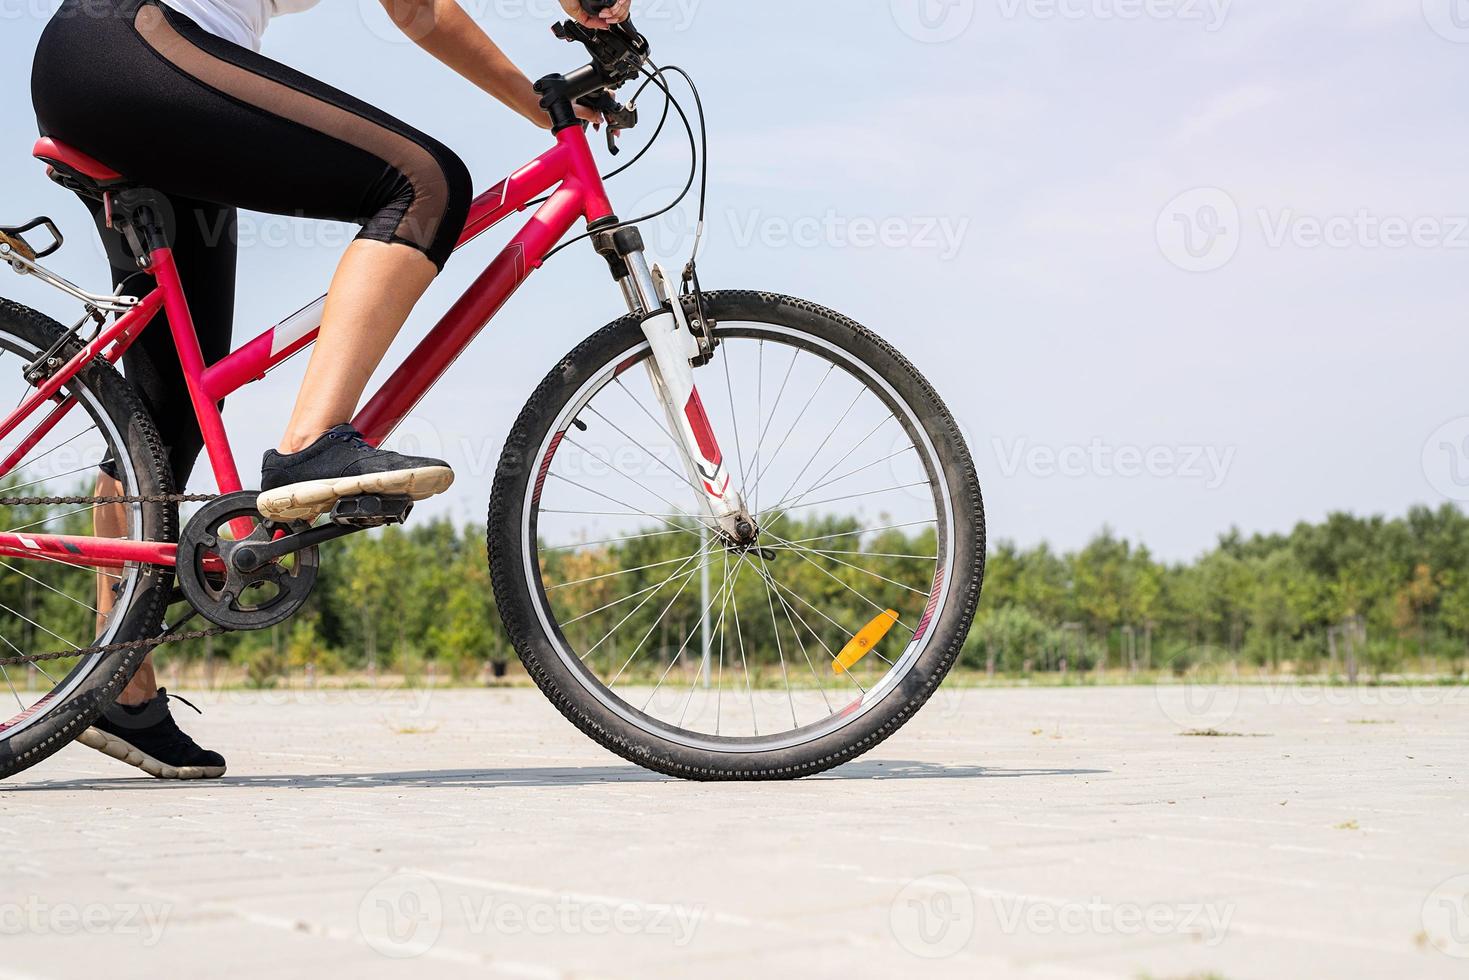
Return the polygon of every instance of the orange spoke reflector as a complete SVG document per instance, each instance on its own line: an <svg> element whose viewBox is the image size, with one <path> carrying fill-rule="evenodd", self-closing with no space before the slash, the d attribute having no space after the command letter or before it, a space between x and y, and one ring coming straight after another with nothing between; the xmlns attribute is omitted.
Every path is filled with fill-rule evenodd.
<svg viewBox="0 0 1469 980"><path fill-rule="evenodd" d="M832 664L833 672L839 674L846 672L870 652L886 635L899 618L899 614L893 610L889 609L876 617L858 632L844 647Z"/></svg>

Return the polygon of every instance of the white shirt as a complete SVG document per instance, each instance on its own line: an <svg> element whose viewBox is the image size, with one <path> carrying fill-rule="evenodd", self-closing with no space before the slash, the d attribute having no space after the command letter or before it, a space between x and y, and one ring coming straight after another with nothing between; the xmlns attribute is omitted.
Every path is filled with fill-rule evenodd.
<svg viewBox="0 0 1469 980"><path fill-rule="evenodd" d="M316 5L320 0L161 0L169 7L189 17L205 30L219 37L256 51L260 50L261 37L269 20L275 16L303 11Z"/></svg>

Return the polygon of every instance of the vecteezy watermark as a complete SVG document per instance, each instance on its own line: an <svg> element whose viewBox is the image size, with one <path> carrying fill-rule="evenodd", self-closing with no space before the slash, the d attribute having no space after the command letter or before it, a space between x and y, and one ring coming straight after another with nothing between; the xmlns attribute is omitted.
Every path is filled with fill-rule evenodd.
<svg viewBox="0 0 1469 980"><path fill-rule="evenodd" d="M1024 18L1044 21L1059 20L1072 21L1091 20L1100 22L1165 21L1202 25L1205 32L1214 33L1221 29L1226 22L1233 0L997 0L1001 16L1008 20Z"/></svg>
<svg viewBox="0 0 1469 980"><path fill-rule="evenodd" d="M704 907L622 901L570 895L516 899L462 894L452 907L470 935L594 936L627 935L665 937L680 949L691 943L705 916ZM358 905L358 928L367 945L386 957L400 959L420 957L433 948L442 935L447 906L438 885L426 875L404 873L391 876L373 885Z"/></svg>
<svg viewBox="0 0 1469 980"><path fill-rule="evenodd" d="M909 215L863 216L844 215L831 208L821 215L773 215L753 208L745 213L730 209L726 214L732 242L738 248L859 249L915 250L935 252L941 261L950 261L960 254L971 223L969 216Z"/></svg>
<svg viewBox="0 0 1469 980"><path fill-rule="evenodd" d="M1326 248L1339 249L1469 249L1469 215L1380 216L1362 207L1351 213L1321 216L1306 214L1288 208L1275 211L1260 209L1257 213L1266 246L1277 249L1291 246L1302 249Z"/></svg>
<svg viewBox="0 0 1469 980"><path fill-rule="evenodd" d="M920 43L937 44L954 40L965 34L974 22L977 4L975 0L891 0L890 6L894 22L903 33Z"/></svg>
<svg viewBox="0 0 1469 980"><path fill-rule="evenodd" d="M79 903L65 902L49 903L33 897L18 901L12 900L0 901L0 935L10 936L29 935L70 936L82 934L139 937L141 947L152 948L160 941L173 911L172 904L124 903Z"/></svg>
<svg viewBox="0 0 1469 980"><path fill-rule="evenodd" d="M476 901L465 898L462 903L465 923L472 934L552 936L585 935L597 937L612 935L666 937L675 947L684 948L692 942L704 917L703 907L585 899L564 895L553 899L537 900L513 900L488 897Z"/></svg>
<svg viewBox="0 0 1469 980"><path fill-rule="evenodd" d="M1238 710L1241 698L1241 689L1236 674L1211 664L1205 664L1192 670L1179 682L1160 682L1155 685L1155 700L1163 716L1184 731L1194 731L1216 729L1230 721Z"/></svg>
<svg viewBox="0 0 1469 980"><path fill-rule="evenodd" d="M1023 437L1010 442L996 436L992 445L1001 474L1008 479L1023 473L1036 478L1169 479L1199 481L1209 490L1217 489L1225 483L1237 453L1237 447L1201 445L1115 445L1096 437L1089 443L1058 446L1035 444Z"/></svg>
<svg viewBox="0 0 1469 980"><path fill-rule="evenodd" d="M1177 267L1190 272L1210 272L1224 267L1236 256L1241 242L1241 215L1237 204L1228 193L1219 188L1207 187L1187 191L1170 201L1159 215L1156 226L1157 241L1164 256Z"/></svg>
<svg viewBox="0 0 1469 980"><path fill-rule="evenodd" d="M358 924L360 933L369 947L384 956L396 959L406 959L421 956L433 947L441 935L444 920L442 895L433 881L421 875L401 874L386 878L376 884L363 896L358 909Z"/></svg>
<svg viewBox="0 0 1469 980"><path fill-rule="evenodd" d="M1422 455L1423 471L1431 486L1445 498L1462 502L1469 501L1469 415L1447 422L1433 433L1424 444Z"/></svg>
<svg viewBox="0 0 1469 980"><path fill-rule="evenodd" d="M1457 43L1469 43L1469 0L1422 0L1422 8L1425 19L1432 30L1447 40Z"/></svg>
<svg viewBox="0 0 1469 980"><path fill-rule="evenodd" d="M1233 904L1196 902L1170 903L1110 902L1096 896L1087 901L1063 902L1019 896L997 897L992 899L999 929L1006 934L1118 936L1192 936L1210 947L1218 946L1226 937L1236 908Z"/></svg>
<svg viewBox="0 0 1469 980"><path fill-rule="evenodd" d="M925 959L941 959L955 955L967 946L975 932L976 920L974 894L964 882L950 875L934 874L910 882L899 891L890 906L890 928L897 942L912 955Z"/></svg>
<svg viewBox="0 0 1469 980"><path fill-rule="evenodd" d="M1329 214L1312 214L1289 207L1258 207L1246 222L1234 197L1218 187L1206 187L1189 190L1170 201L1160 213L1156 227L1157 242L1166 260L1188 272L1212 272L1225 266L1238 254L1246 233L1258 225L1259 241L1268 249L1396 251L1407 249L1430 250L1469 250L1469 214L1419 215L1380 214L1366 207Z"/></svg>
<svg viewBox="0 0 1469 980"><path fill-rule="evenodd" d="M760 208L743 209L731 208L709 216L706 236L718 236L721 242L739 249L859 250L917 251L934 255L941 261L953 261L963 252L972 224L972 216L957 214L876 214L844 213L834 208L806 214L773 213ZM640 225L651 252L658 256L684 256L692 249L698 228L696 213L689 199L664 212L682 188L659 189L641 197L628 212L636 215L660 213Z"/></svg>
<svg viewBox="0 0 1469 980"><path fill-rule="evenodd" d="M1428 895L1421 909L1421 918L1427 943L1435 949L1455 958L1469 958L1469 874L1462 874L1445 880Z"/></svg>

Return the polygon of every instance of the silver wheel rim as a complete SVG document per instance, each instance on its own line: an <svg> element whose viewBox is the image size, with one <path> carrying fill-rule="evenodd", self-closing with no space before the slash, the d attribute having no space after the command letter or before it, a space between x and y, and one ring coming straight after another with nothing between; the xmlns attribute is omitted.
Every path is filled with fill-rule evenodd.
<svg viewBox="0 0 1469 980"><path fill-rule="evenodd" d="M733 321L720 324L719 333L722 339L770 339L787 341L790 348L810 351L845 371L891 408L901 411L900 425L911 438L932 478L936 533L939 545L926 611L900 655L891 664L877 684L863 689L859 697L817 723L797 724L782 733L734 737L692 731L654 717L625 700L597 678L565 640L556 622L539 568L540 548L533 532L541 500L538 484L543 484L560 447L578 415L624 371L647 355L648 345L641 340L610 359L569 399L532 457L540 471L527 484L519 527L525 573L542 636L550 643L568 674L607 710L650 737L693 749L735 755L778 751L804 745L855 724L893 693L936 639L937 625L950 601L957 533L953 502L938 453L915 410L884 378L849 353L812 333L784 325L750 321ZM792 722L796 722L796 705L792 699ZM705 376L696 372L696 382Z"/></svg>
<svg viewBox="0 0 1469 980"><path fill-rule="evenodd" d="M38 724L70 699L102 663L105 656L96 653L81 658L63 678L51 677L55 667L39 664L36 671L54 684L49 691L32 691L29 675L23 684L16 684L15 674L28 668L0 668L0 697L17 704L19 711L6 720L0 719L0 740L6 741ZM70 384L62 390L78 398L78 407L101 435L129 493L137 493L137 474L129 454L123 451L127 443L93 390L79 384ZM122 585L102 632L79 643L75 637L46 636L45 624L39 624L41 638L55 640L49 645L37 640L41 649L22 651L28 653L52 652L70 645L79 649L113 642L137 594L142 567L133 564L117 574ZM11 334L0 334L0 352L32 360L43 351ZM27 476L15 490L0 489L0 496L33 496L66 495L59 486L54 494L46 492L48 480L33 482ZM44 562L19 559L0 560L0 568L22 567L18 574L36 574L24 565L43 566ZM142 528L142 506L127 505L131 536ZM19 652L15 643L0 639L0 659L15 656ZM32 425L44 417L44 406L22 423L16 433L29 432ZM19 474L42 457L29 455L10 474ZM14 622L13 611L0 610L0 622ZM6 521L0 523L0 530L19 530ZM46 534L52 530L39 525L30 529ZM44 441L32 451L43 449ZM73 471L62 476L79 475Z"/></svg>

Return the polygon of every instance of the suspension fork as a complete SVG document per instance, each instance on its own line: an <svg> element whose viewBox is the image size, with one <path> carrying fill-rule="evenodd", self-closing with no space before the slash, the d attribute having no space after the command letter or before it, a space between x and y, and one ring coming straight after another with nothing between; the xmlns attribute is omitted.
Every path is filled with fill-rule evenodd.
<svg viewBox="0 0 1469 980"><path fill-rule="evenodd" d="M702 509L734 543L752 544L758 531L730 471L694 380L693 362L701 353L681 305L666 282L647 264L640 232L633 226L594 232L596 248L607 260L631 313L641 316L641 326L654 355L645 362L654 391L660 401L692 487L696 488ZM615 217L604 222L615 226Z"/></svg>

